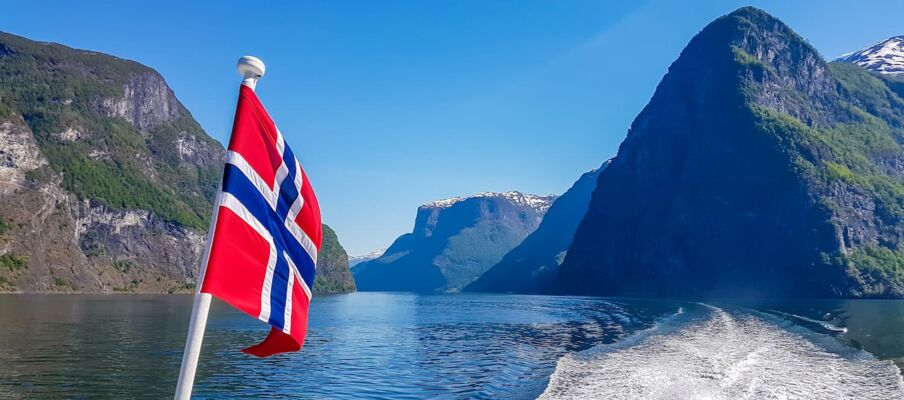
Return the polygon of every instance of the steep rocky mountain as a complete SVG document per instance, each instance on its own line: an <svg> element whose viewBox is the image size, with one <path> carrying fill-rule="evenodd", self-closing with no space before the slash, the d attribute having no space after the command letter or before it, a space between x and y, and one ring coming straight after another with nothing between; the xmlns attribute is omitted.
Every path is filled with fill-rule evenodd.
<svg viewBox="0 0 904 400"><path fill-rule="evenodd" d="M585 173L563 194L554 201L537 229L520 244L505 255L502 260L464 289L466 291L489 292L538 293L550 290L549 285L554 284L559 266L564 259L568 247L572 242L577 227L585 215L600 173L611 162L607 160L600 168Z"/></svg>
<svg viewBox="0 0 904 400"><path fill-rule="evenodd" d="M536 229L553 200L556 196L538 196L516 192L482 193L466 198L455 198L436 201L419 207L417 213L413 231L398 237L380 258L357 265L353 270L358 289L365 291L456 291L470 283L495 264L510 250Z"/></svg>
<svg viewBox="0 0 904 400"><path fill-rule="evenodd" d="M904 75L904 35L893 37L855 52L847 54L839 58L837 61L852 63L856 64L864 68L877 73L891 75Z"/></svg>
<svg viewBox="0 0 904 400"><path fill-rule="evenodd" d="M904 101L885 77L847 63L826 63L810 45L779 20L756 8L743 8L714 21L693 38L670 68L647 106L639 113L612 163L601 174L586 215L561 267L559 291L588 294L674 296L904 297Z"/></svg>
<svg viewBox="0 0 904 400"><path fill-rule="evenodd" d="M224 148L204 132L157 72L143 65L104 54L68 48L58 44L37 42L0 32L0 291L78 291L101 292L124 291L178 291L192 289L224 156ZM335 252L326 251L329 265L347 269L347 259L337 242Z"/></svg>
<svg viewBox="0 0 904 400"><path fill-rule="evenodd" d="M337 234L329 226L324 224L323 227L323 240L321 250L318 256L317 274L315 276L315 280L314 289L316 293L337 293L352 292L356 290L355 280L350 270L349 258L346 252L340 243Z"/></svg>

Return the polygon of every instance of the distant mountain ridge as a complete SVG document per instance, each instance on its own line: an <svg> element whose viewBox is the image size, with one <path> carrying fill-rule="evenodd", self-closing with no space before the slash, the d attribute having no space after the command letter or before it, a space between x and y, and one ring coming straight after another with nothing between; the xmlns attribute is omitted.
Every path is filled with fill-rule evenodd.
<svg viewBox="0 0 904 400"><path fill-rule="evenodd" d="M74 49L58 44L34 41L0 32L0 291L53 292L152 292L187 291L193 288L225 154L221 144L207 135L157 72L139 63L96 52ZM325 226L315 290L354 290L346 254L332 230Z"/></svg>
<svg viewBox="0 0 904 400"><path fill-rule="evenodd" d="M889 75L904 75L904 35L900 35L888 39L855 52L847 54L837 59L837 61L846 62L856 64L866 69L877 73Z"/></svg>
<svg viewBox="0 0 904 400"><path fill-rule="evenodd" d="M550 199L555 196L548 195L546 196L541 196L523 193L514 191L508 192L483 192L467 197L456 197L438 200L422 205L423 208L447 208L466 200L475 198L496 197L501 197L506 199L516 205L530 207L541 213L546 212L551 204Z"/></svg>
<svg viewBox="0 0 904 400"><path fill-rule="evenodd" d="M386 249L381 249L366 254L355 256L349 256L349 264L350 268L354 268L357 265L363 262L369 261L380 257L385 253Z"/></svg>
<svg viewBox="0 0 904 400"><path fill-rule="evenodd" d="M585 173L564 193L553 202L546 213L538 228L520 244L505 255L502 260L464 289L466 291L514 293L539 293L548 291L555 285L559 266L564 259L568 247L571 243L578 225L586 213L600 173L607 167L611 160L607 160L597 169Z"/></svg>
<svg viewBox="0 0 904 400"><path fill-rule="evenodd" d="M426 204L418 208L413 231L397 238L381 257L358 265L353 269L358 289L365 291L410 291L419 292L442 291L456 291L473 281L501 259L504 254L517 245L538 226L542 218L555 196L538 196L517 192L491 193L487 192L464 198L445 199Z"/></svg>

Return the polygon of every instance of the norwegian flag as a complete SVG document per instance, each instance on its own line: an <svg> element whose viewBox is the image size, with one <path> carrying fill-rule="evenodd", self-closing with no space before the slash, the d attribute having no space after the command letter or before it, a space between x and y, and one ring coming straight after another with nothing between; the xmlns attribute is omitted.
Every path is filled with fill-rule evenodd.
<svg viewBox="0 0 904 400"><path fill-rule="evenodd" d="M260 357L265 357L282 352L297 351L302 347L306 333L308 312L314 281L317 256L322 240L322 229L320 211L314 192L303 169L252 89L242 84L224 171L221 191L218 198L210 250L200 291L217 297L240 310L269 324L272 330L264 341L242 351Z"/></svg>

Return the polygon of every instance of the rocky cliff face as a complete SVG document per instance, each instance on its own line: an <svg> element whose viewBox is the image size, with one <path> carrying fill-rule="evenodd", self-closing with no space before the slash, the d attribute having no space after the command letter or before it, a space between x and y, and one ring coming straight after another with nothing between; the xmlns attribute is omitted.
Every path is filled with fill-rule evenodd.
<svg viewBox="0 0 904 400"><path fill-rule="evenodd" d="M172 291L189 289L196 270L204 233L164 219L144 209L120 209L91 198L81 199L67 190L60 173L54 171L40 150L29 127L21 117L12 116L0 125L0 155L5 159L0 168L0 216L5 227L0 242L0 262L5 261L5 268L0 268L0 290L49 291Z"/></svg>
<svg viewBox="0 0 904 400"><path fill-rule="evenodd" d="M91 292L136 291L158 292L191 290L196 279L197 269L225 152L220 144L205 134L158 73L137 63L102 54L73 49L56 44L36 42L0 32L0 291L87 291ZM343 251L334 234L325 236L322 267L324 287L333 290L353 288Z"/></svg>
<svg viewBox="0 0 904 400"><path fill-rule="evenodd" d="M133 62L53 44L33 42L10 34L0 34L0 188L0 219L5 227L0 243L4 268L0 268L0 290L43 291L167 291L186 290L192 288L224 148L205 134L155 71ZM175 144L179 138L192 153L180 152Z"/></svg>
<svg viewBox="0 0 904 400"><path fill-rule="evenodd" d="M316 293L337 293L352 292L356 290L355 281L350 270L348 254L341 245L335 232L328 225L323 225L323 239L321 251L318 255L317 273L315 277L315 281L314 288Z"/></svg>
<svg viewBox="0 0 904 400"><path fill-rule="evenodd" d="M555 196L537 196L515 192L500 193L483 193L467 198L455 198L437 201L421 206L418 210L413 231L398 238L379 258L356 265L354 269L355 279L359 290L372 291L456 291L470 283L502 258L504 254L520 243L525 237L536 229Z"/></svg>
<svg viewBox="0 0 904 400"><path fill-rule="evenodd" d="M884 79L850 64L827 64L815 50L783 23L760 10L745 7L711 23L692 40L661 82L650 102L637 117L611 165L601 174L588 211L579 227L561 269L559 291L614 295L708 296L904 296L904 270L900 269L904 202L904 103Z"/></svg>
<svg viewBox="0 0 904 400"><path fill-rule="evenodd" d="M502 260L465 288L465 291L515 293L539 293L548 291L555 285L559 267L564 259L568 247L572 242L577 227L585 215L600 173L611 162L607 160L600 168L583 174L567 191L553 202L538 228L528 236L520 244L505 255Z"/></svg>

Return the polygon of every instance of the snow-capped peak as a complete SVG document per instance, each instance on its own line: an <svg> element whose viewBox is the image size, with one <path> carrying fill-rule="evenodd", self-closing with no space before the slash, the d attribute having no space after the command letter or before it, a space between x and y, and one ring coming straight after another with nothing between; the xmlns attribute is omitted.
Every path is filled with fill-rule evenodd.
<svg viewBox="0 0 904 400"><path fill-rule="evenodd" d="M468 199L477 198L483 198L502 197L517 205L528 206L542 213L548 209L557 196L553 195L540 196L531 194L527 194L516 191L511 191L507 192L482 192L466 197L455 197L444 199L434 201L423 205L422 208L447 208L455 204Z"/></svg>
<svg viewBox="0 0 904 400"><path fill-rule="evenodd" d="M352 267L363 262L369 261L380 257L384 254L387 249L386 248L378 250L366 254L354 256L349 256L349 266Z"/></svg>
<svg viewBox="0 0 904 400"><path fill-rule="evenodd" d="M904 35L893 37L858 51L841 56L838 61L854 63L864 68L881 74L896 75L904 74Z"/></svg>

